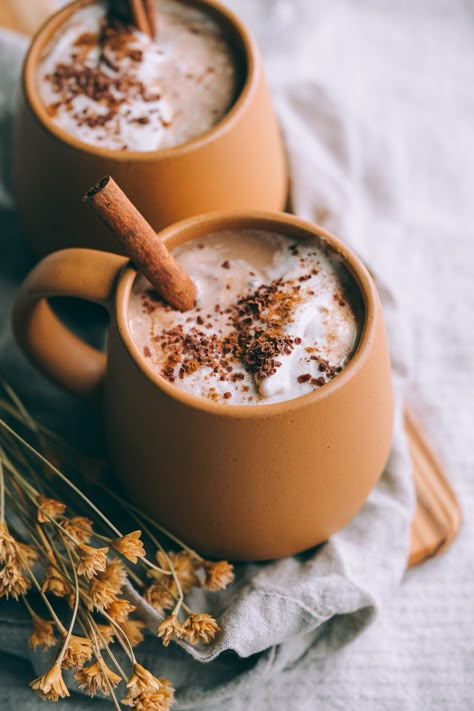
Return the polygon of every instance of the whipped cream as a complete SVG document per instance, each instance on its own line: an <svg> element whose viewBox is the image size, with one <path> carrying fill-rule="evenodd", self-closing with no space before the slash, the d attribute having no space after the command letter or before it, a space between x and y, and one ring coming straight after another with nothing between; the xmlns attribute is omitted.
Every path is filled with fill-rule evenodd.
<svg viewBox="0 0 474 711"><path fill-rule="evenodd" d="M184 313L177 312L159 299L145 278L139 275L134 284L129 303L129 320L133 337L140 351L151 367L176 386L198 397L236 405L268 404L293 399L325 385L345 367L357 347L362 309L359 291L340 258L329 246L317 239L297 241L288 237L264 231L248 230L216 233L188 243L173 251L174 256L195 282L198 296L195 309Z"/></svg>
<svg viewBox="0 0 474 711"><path fill-rule="evenodd" d="M98 2L78 10L59 29L46 49L38 66L37 83L41 98L54 122L74 137L88 144L113 150L148 151L179 145L206 132L226 114L237 96L239 79L233 54L218 24L212 17L196 7L174 0L156 0L158 31L154 40L132 27L106 17L106 3Z"/></svg>

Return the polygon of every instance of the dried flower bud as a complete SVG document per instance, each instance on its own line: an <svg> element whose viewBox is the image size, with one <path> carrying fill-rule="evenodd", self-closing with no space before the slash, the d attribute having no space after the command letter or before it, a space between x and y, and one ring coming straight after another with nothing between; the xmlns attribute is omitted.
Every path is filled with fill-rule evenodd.
<svg viewBox="0 0 474 711"><path fill-rule="evenodd" d="M0 571L0 598L5 597L7 600L10 596L17 600L28 591L31 586L31 582L21 574L21 570L14 561L9 561Z"/></svg>
<svg viewBox="0 0 474 711"><path fill-rule="evenodd" d="M179 639L182 638L184 630L175 613L173 613L163 620L160 624L157 631L157 636L161 638L164 646L167 647L172 639L175 637Z"/></svg>
<svg viewBox="0 0 474 711"><path fill-rule="evenodd" d="M135 696L127 694L127 696L122 701L123 705L131 706L133 708L137 711L169 711L169 710L174 702L174 695L164 688L162 688L157 691L143 692L140 694Z"/></svg>
<svg viewBox="0 0 474 711"><path fill-rule="evenodd" d="M90 639L74 635L71 635L62 660L62 667L65 669L78 669L83 667L85 663L89 661L92 657L92 644Z"/></svg>
<svg viewBox="0 0 474 711"><path fill-rule="evenodd" d="M122 678L116 674L107 666L101 657L100 662L97 660L87 667L84 667L75 672L74 676L80 689L90 696L94 696L99 692L105 695L110 695L110 686L113 690L120 682Z"/></svg>
<svg viewBox="0 0 474 711"><path fill-rule="evenodd" d="M54 631L54 623L51 621L46 621L36 614L32 612L31 617L32 617L33 629L28 641L29 646L35 649L38 647L45 649L55 645L57 641Z"/></svg>
<svg viewBox="0 0 474 711"><path fill-rule="evenodd" d="M192 644L197 644L200 640L207 644L213 639L220 628L214 618L208 614L190 614L183 624L183 637Z"/></svg>
<svg viewBox="0 0 474 711"><path fill-rule="evenodd" d="M61 526L67 533L75 538L79 543L89 543L90 540L93 534L93 522L88 518L80 516L74 516L70 518L63 518L61 521Z"/></svg>
<svg viewBox="0 0 474 711"><path fill-rule="evenodd" d="M71 593L71 589L68 583L54 565L48 565L42 585L42 592L50 592L59 597L64 597Z"/></svg>
<svg viewBox="0 0 474 711"><path fill-rule="evenodd" d="M158 691L161 687L161 683L159 679L154 676L146 669L142 665L135 663L133 667L132 673L127 683L127 687L129 690L128 695L134 696L140 694L141 692Z"/></svg>
<svg viewBox="0 0 474 711"><path fill-rule="evenodd" d="M232 565L225 561L214 562L204 561L203 565L205 572L205 577L204 584L209 590L214 591L224 589L231 583L232 583L235 577Z"/></svg>
<svg viewBox="0 0 474 711"><path fill-rule="evenodd" d="M33 567L37 561L39 556L39 553L33 546L18 542L18 559L23 570L27 570Z"/></svg>
<svg viewBox="0 0 474 711"><path fill-rule="evenodd" d="M160 549L155 556L160 567L166 570L170 569L170 562L181 585L182 590L185 594L190 591L192 587L200 587L200 581L195 571L200 567L200 562L196 561L187 551L181 551L177 553L170 550L166 556ZM177 593L175 582L172 577L152 570L148 574L167 587L173 595Z"/></svg>
<svg viewBox="0 0 474 711"><path fill-rule="evenodd" d="M77 569L78 575L83 575L89 579L91 579L95 574L106 570L108 547L100 548L91 547L85 544L81 544L77 546L76 551L80 559Z"/></svg>
<svg viewBox="0 0 474 711"><path fill-rule="evenodd" d="M56 661L51 668L42 676L30 682L30 685L33 689L43 700L47 700L53 702L57 702L59 698L64 698L70 695L62 677L62 673L60 663Z"/></svg>
<svg viewBox="0 0 474 711"><path fill-rule="evenodd" d="M75 606L76 600L76 593L74 592L70 592L65 598L66 601L71 610L73 610Z"/></svg>
<svg viewBox="0 0 474 711"><path fill-rule="evenodd" d="M106 607L106 611L109 616L117 623L122 624L126 622L128 618L128 615L137 608L127 600L123 599L115 599L110 605Z"/></svg>
<svg viewBox="0 0 474 711"><path fill-rule="evenodd" d="M89 584L89 590L88 592L93 604L99 609L102 609L109 606L116 600L116 596L113 590L109 587L107 583L97 578L93 578Z"/></svg>
<svg viewBox="0 0 474 711"><path fill-rule="evenodd" d="M136 564L139 558L144 558L146 555L143 544L140 540L141 535L141 531L137 530L126 535L111 541L111 545L120 553L134 564Z"/></svg>
<svg viewBox="0 0 474 711"><path fill-rule="evenodd" d="M117 595L120 593L127 580L127 573L121 561L117 558L114 558L107 562L106 570L97 576L102 582L106 583L111 590Z"/></svg>
<svg viewBox="0 0 474 711"><path fill-rule="evenodd" d="M7 563L14 559L16 559L18 555L18 544L15 539L11 536L5 523L0 523L0 563Z"/></svg>
<svg viewBox="0 0 474 711"><path fill-rule="evenodd" d="M115 633L113 628L111 625L99 624L96 625L99 633L98 636L98 644L100 649L102 649L109 645L113 643Z"/></svg>
<svg viewBox="0 0 474 711"><path fill-rule="evenodd" d="M38 505L37 516L38 523L48 523L51 517L55 520L65 512L66 508L65 504L53 499L40 495L36 499Z"/></svg>
<svg viewBox="0 0 474 711"><path fill-rule="evenodd" d="M121 629L123 630L129 641L132 647L136 647L144 640L144 636L142 632L143 629L146 628L146 624L139 620L127 620L120 624Z"/></svg>
<svg viewBox="0 0 474 711"><path fill-rule="evenodd" d="M175 602L173 597L169 591L161 584L153 584L146 588L143 594L144 599L160 613L163 614L165 610L171 609L174 605Z"/></svg>
<svg viewBox="0 0 474 711"><path fill-rule="evenodd" d="M174 694L175 690L172 684L167 678L163 677L159 677L159 679L161 686L160 690L165 692L168 699L169 698L174 699Z"/></svg>

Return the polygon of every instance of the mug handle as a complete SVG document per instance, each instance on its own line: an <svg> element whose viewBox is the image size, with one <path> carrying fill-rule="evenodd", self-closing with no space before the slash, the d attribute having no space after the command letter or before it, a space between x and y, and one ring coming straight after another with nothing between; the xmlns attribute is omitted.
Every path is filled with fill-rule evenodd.
<svg viewBox="0 0 474 711"><path fill-rule="evenodd" d="M90 346L71 331L55 316L47 301L51 297L78 297L101 305L111 313L116 284L121 271L128 260L118 255L94 250L74 248L59 251L49 255L36 265L21 286L16 298L12 316L12 325L17 342L32 364L57 384L81 398L98 398L106 368L106 354Z"/></svg>

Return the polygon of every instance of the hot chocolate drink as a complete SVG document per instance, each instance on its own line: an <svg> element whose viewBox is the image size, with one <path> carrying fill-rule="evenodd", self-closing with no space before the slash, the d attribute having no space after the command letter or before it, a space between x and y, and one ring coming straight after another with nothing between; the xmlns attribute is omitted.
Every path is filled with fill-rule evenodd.
<svg viewBox="0 0 474 711"><path fill-rule="evenodd" d="M233 52L220 27L210 14L179 0L156 0L158 31L155 39L108 16L106 2L97 2L77 10L56 33L46 50L38 67L37 80L40 95L54 123L81 141L95 146L113 150L150 151L179 145L206 132L224 116L232 105L238 92L239 74Z"/></svg>
<svg viewBox="0 0 474 711"><path fill-rule="evenodd" d="M218 402L239 405L269 404L293 399L325 385L347 365L357 346L362 320L362 306L358 287L337 253L320 239L297 240L267 231L247 229L215 233L187 243L173 251L174 256L195 282L198 296L195 308L181 314L160 301L144 277L137 277L130 297L129 317L133 338L152 369L176 386L196 396Z"/></svg>

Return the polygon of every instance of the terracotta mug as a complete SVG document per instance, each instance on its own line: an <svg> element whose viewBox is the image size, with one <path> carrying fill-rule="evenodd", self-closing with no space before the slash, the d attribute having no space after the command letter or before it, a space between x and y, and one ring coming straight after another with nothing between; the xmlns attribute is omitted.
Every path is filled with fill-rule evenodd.
<svg viewBox="0 0 474 711"><path fill-rule="evenodd" d="M320 543L343 526L356 514L383 471L391 446L393 408L390 364L380 302L373 280L357 256L339 240L321 228L284 213L211 213L166 228L160 235L170 249L214 231L244 228L269 230L304 240L316 235L329 243L342 257L360 290L363 326L357 350L343 371L317 391L278 404L237 406L205 400L184 392L155 372L132 339L127 313L129 298L137 272L125 258L103 252L80 249L65 250L51 255L37 265L20 288L14 311L14 331L21 348L38 368L60 385L81 396L101 396L108 449L112 465L130 499L193 546L207 554L243 560L269 559L292 554ZM111 317L106 354L96 351L73 335L53 314L46 299L56 296L80 297L106 306Z"/></svg>
<svg viewBox="0 0 474 711"><path fill-rule="evenodd" d="M176 147L148 152L114 151L88 145L78 140L54 124L40 98L36 84L36 71L43 52L53 35L72 14L95 0L76 0L50 18L34 38L25 61L15 134L13 184L19 216L32 249L39 256L58 249L76 246L117 251L117 246L103 227L83 207L79 196L104 175L111 174L154 228L158 230L181 219L208 211L224 209L284 209L288 187L285 155L257 47L243 24L227 9L215 0L191 0L217 19L233 48L242 72L241 89L237 99L225 117L207 133Z"/></svg>

